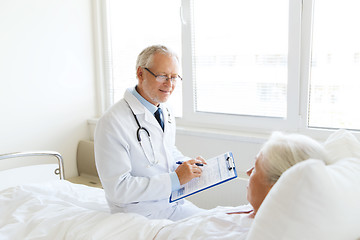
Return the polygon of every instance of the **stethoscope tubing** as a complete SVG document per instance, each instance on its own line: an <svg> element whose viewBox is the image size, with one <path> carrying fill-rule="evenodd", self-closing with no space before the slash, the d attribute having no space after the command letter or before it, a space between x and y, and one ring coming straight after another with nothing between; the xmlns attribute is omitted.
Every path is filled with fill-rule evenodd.
<svg viewBox="0 0 360 240"><path fill-rule="evenodd" d="M142 127L137 117L130 106L128 102L125 99L125 101L129 107L129 108L131 111L138 126L138 128L136 132L136 136L139 143L144 153L144 154L148 161L151 167L152 166L158 164L158 160L156 160L155 155L155 154L149 131L144 127ZM149 139L150 144L152 149L154 160L153 162L151 161L146 153L144 148L141 142L141 138L140 133L142 130L145 131Z"/></svg>

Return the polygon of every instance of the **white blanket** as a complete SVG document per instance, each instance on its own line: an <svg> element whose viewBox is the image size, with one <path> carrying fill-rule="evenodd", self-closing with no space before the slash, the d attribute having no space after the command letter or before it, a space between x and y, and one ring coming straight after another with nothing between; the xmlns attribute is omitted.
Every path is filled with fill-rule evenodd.
<svg viewBox="0 0 360 240"><path fill-rule="evenodd" d="M218 207L201 214L169 224L160 230L155 239L159 240L172 239L191 240L196 239L213 240L217 239L226 240L245 240L254 219L249 217L249 214L226 214L232 212L244 212L253 208L249 205L243 205L245 206L233 207Z"/></svg>
<svg viewBox="0 0 360 240"><path fill-rule="evenodd" d="M137 214L110 214L105 198L103 190L70 183L66 181L56 181L44 184L25 185L4 190L0 194L0 239L67 239L71 240L80 239L153 239L160 228L172 222L168 220L150 220Z"/></svg>
<svg viewBox="0 0 360 240"><path fill-rule="evenodd" d="M240 225L244 223L243 215L227 215L223 213L224 209L214 209L203 215L192 217L175 223L169 220L150 220L138 214L126 213L110 214L103 190L82 185L73 184L67 181L55 181L44 184L32 184L9 188L0 192L0 239L67 239L71 240L84 239L140 239L144 240L153 239L158 233L157 239L210 239L222 236L239 236L248 231L247 227L241 229Z"/></svg>

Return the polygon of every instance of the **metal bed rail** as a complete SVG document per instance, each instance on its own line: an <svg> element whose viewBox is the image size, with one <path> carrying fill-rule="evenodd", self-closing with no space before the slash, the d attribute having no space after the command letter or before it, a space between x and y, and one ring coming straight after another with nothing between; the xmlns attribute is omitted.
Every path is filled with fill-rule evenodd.
<svg viewBox="0 0 360 240"><path fill-rule="evenodd" d="M63 159L60 153L53 151L28 151L24 152L16 152L12 153L0 154L0 160L3 160L11 158L25 157L42 156L51 156L57 158L58 162L59 168L55 169L55 171L54 173L60 177L60 180L64 180L65 179L64 170Z"/></svg>

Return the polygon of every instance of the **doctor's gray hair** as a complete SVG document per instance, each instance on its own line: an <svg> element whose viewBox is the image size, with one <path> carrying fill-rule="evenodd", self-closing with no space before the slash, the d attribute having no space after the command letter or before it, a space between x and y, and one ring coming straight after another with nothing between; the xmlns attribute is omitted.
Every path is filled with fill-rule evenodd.
<svg viewBox="0 0 360 240"><path fill-rule="evenodd" d="M263 157L262 160L262 165L270 183L274 184L285 171L295 164L308 159L316 159L324 161L325 163L329 161L329 157L323 145L311 138L303 135L297 134L284 134L280 132L274 132L271 136L269 140L265 143L260 151Z"/></svg>
<svg viewBox="0 0 360 240"><path fill-rule="evenodd" d="M144 49L138 56L136 63L136 70L140 67L145 68L149 68L152 66L153 62L152 62L154 54L157 53L159 53L173 57L179 62L179 60L177 54L165 46L161 45L153 45Z"/></svg>

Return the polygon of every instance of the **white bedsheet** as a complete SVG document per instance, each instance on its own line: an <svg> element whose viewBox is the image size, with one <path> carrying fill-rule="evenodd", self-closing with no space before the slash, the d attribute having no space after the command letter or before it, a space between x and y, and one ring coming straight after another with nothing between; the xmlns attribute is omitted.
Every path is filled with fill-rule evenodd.
<svg viewBox="0 0 360 240"><path fill-rule="evenodd" d="M71 240L84 239L127 239L139 239L143 240L152 239L158 234L156 240L169 239L214 239L220 236L229 237L244 236L236 239L245 239L248 229L239 227L245 221L242 215L226 215L223 208L214 209L200 216L192 217L175 223L169 220L150 220L138 214L126 213L110 214L103 190L71 183L67 181L54 181L44 184L32 184L9 188L0 192L0 239L52 239L67 239ZM249 226L249 222L244 225Z"/></svg>
<svg viewBox="0 0 360 240"><path fill-rule="evenodd" d="M80 239L152 239L160 228L172 222L168 220L150 220L137 214L122 213L110 214L105 198L103 190L82 185L73 184L67 181L55 181L45 184L25 185L4 190L0 192L0 239L67 239L71 240Z"/></svg>
<svg viewBox="0 0 360 240"><path fill-rule="evenodd" d="M247 211L253 208L249 204L237 207L218 207L201 214L169 224L160 230L155 239L158 240L173 239L190 240L194 239L215 240L221 239L222 240L245 240L254 219L249 217L249 214L227 214L228 212Z"/></svg>

